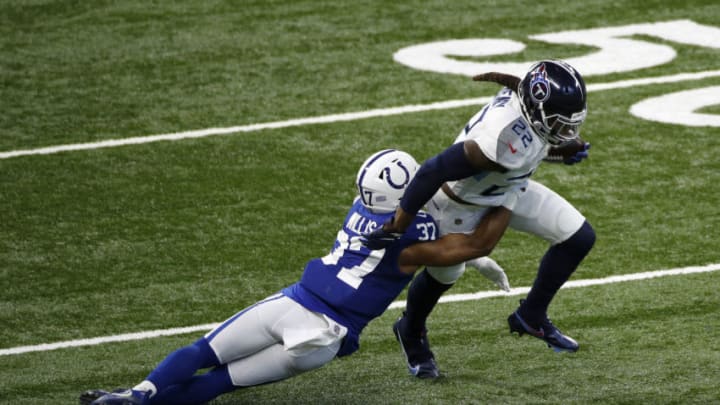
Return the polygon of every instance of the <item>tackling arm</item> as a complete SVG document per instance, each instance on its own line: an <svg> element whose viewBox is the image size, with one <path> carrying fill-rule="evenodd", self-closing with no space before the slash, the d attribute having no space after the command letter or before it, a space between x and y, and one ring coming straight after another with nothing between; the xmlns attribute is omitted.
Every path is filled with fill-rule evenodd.
<svg viewBox="0 0 720 405"><path fill-rule="evenodd" d="M504 167L490 160L485 156L476 142L472 141L466 141L462 143L454 144L439 154L425 161L413 179L408 186L392 221L383 225L383 231L391 233L402 233L410 224L420 208L426 204L443 184L447 181L457 180L472 176L482 171L507 171Z"/></svg>
<svg viewBox="0 0 720 405"><path fill-rule="evenodd" d="M401 270L408 273L415 271L421 265L440 266L451 266L475 258L489 255L502 237L509 223L512 211L503 206L490 208L487 213L476 227L472 234L448 234L435 241L415 244L406 248L401 252L398 260Z"/></svg>

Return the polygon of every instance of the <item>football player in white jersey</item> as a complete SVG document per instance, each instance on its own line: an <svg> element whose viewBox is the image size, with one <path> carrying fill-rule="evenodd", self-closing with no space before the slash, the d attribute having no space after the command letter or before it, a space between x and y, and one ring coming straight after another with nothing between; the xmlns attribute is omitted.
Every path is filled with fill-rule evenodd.
<svg viewBox="0 0 720 405"><path fill-rule="evenodd" d="M532 289L508 319L511 333L529 334L542 340L555 350L573 352L578 351L578 344L552 324L547 315L548 306L557 292L592 248L595 240L594 230L579 211L561 196L530 178L543 160L560 160L570 165L587 158L589 145L579 138L579 130L586 117L586 88L583 78L573 67L560 60L545 60L534 64L523 78L494 72L476 76L475 80L497 82L505 86L493 99L469 120L451 147L423 163L416 176L409 186L393 219L365 237L363 241L369 248L383 248L391 245L423 205L439 224L440 235L472 232L474 227L490 208L503 204L513 210L509 228L536 235L551 245L541 261ZM464 272L465 263L448 267L429 267L415 277L409 289L406 311L392 327L417 377L432 377L439 375L427 337L426 320L440 296L454 284Z"/></svg>
<svg viewBox="0 0 720 405"><path fill-rule="evenodd" d="M361 245L361 236L388 221L393 214L405 189L418 169L418 163L407 153L391 149L378 152L364 162L357 176L358 195L349 211L330 253L307 263L300 281L239 312L193 343L170 353L144 380L134 387L110 393L102 390L87 391L80 396L80 404L169 404L176 405L205 403L222 394L241 388L279 381L322 366L336 357L349 355L359 348L359 335L368 322L383 313L410 281L415 271L423 264L442 266L489 254L502 236L510 220L510 209L500 206L485 216L473 234L452 234L437 240L437 226L432 216L418 211L403 236L387 249L371 250ZM211 371L196 375L196 371L207 368Z"/></svg>

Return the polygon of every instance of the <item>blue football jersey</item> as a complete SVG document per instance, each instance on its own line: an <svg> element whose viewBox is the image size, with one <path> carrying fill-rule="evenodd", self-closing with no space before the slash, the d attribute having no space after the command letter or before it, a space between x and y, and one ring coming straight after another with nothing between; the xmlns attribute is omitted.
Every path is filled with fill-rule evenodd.
<svg viewBox="0 0 720 405"><path fill-rule="evenodd" d="M375 214L364 207L357 198L345 219L342 229L338 233L333 249L329 254L321 258L314 259L307 263L300 281L286 288L282 292L308 309L325 314L348 328L348 334L338 356L350 354L359 348L359 334L369 321L382 314L412 279L412 275L402 273L399 269L398 258L401 251L408 246L417 242L434 240L437 236L435 221L431 216L421 211L403 235L396 243L385 249L372 251L363 246L360 241L361 235L372 231L389 220L393 213L383 214Z"/></svg>

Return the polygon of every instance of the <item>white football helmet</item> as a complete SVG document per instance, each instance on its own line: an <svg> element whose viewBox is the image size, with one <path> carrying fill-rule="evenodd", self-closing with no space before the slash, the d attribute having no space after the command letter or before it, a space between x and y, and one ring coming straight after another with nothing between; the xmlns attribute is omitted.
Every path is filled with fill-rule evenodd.
<svg viewBox="0 0 720 405"><path fill-rule="evenodd" d="M407 153L393 149L387 149L378 152L369 157L362 165L357 175L356 182L363 205L375 213L387 213L395 211L406 188L418 170L419 166L415 159Z"/></svg>

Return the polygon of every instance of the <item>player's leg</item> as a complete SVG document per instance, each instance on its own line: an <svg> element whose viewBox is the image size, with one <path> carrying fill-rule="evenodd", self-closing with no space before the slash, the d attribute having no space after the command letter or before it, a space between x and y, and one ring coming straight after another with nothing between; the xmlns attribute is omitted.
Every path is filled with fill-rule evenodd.
<svg viewBox="0 0 720 405"><path fill-rule="evenodd" d="M201 376L197 376L159 396L164 402L170 404L201 403L206 402L219 395L238 388L269 383L289 378L300 373L320 367L333 359L338 351L348 329L323 315L309 310L284 295L237 315L205 336L223 366Z"/></svg>
<svg viewBox="0 0 720 405"><path fill-rule="evenodd" d="M406 309L403 314L393 325L393 331L406 358L408 369L412 375L421 378L436 378L440 375L427 335L426 321L434 307L443 293L452 287L454 281L447 284L442 283L437 280L429 273L429 268L418 273L413 280L408 290ZM457 267L460 275L464 270L464 264Z"/></svg>
<svg viewBox="0 0 720 405"><path fill-rule="evenodd" d="M427 334L426 321L442 294L449 290L465 271L465 262L457 265L448 267L430 267L418 273L412 281L408 290L406 309L403 314L392 327L406 357L409 371L414 375L421 378L435 378L439 376L439 371L429 344ZM427 210L437 222L440 236L450 233L464 233L471 232L485 210L476 206L461 205L449 199L442 191L439 191L427 205Z"/></svg>
<svg viewBox="0 0 720 405"><path fill-rule="evenodd" d="M326 346L316 346L298 351L294 350L288 350L281 345L273 345L252 356L234 361L227 366L233 383L237 387L248 387L286 379L305 372L319 368L334 359L341 345L340 339Z"/></svg>
<svg viewBox="0 0 720 405"><path fill-rule="evenodd" d="M227 359L228 368L233 384L239 387L258 385L289 378L300 373L318 368L330 361L335 357L347 332L346 328L324 315L309 310L289 298L283 298L290 303L283 309L283 313L276 317L268 332L277 338L277 343L249 355L237 355ZM238 335L233 336L237 340Z"/></svg>
<svg viewBox="0 0 720 405"><path fill-rule="evenodd" d="M111 393L106 393L93 401L91 405L133 404L166 403L162 400L158 401L165 393L191 380L198 370L219 365L218 359L205 338L201 338L192 344L181 348L171 353L140 383L131 389L121 390ZM233 387L226 377L224 385L225 389ZM223 383L219 379L217 383Z"/></svg>
<svg viewBox="0 0 720 405"><path fill-rule="evenodd" d="M578 346L574 340L562 334L547 318L547 310L556 293L570 277L591 249L595 241L594 231L583 215L561 196L537 182L531 181L516 206L510 224L511 228L539 236L552 244L542 259L533 285L526 299L522 301L520 307L508 318L512 331L531 334L544 340L555 350L576 351Z"/></svg>
<svg viewBox="0 0 720 405"><path fill-rule="evenodd" d="M276 294L239 312L225 321L193 344L180 349L170 354L150 373L146 379L131 390L121 393L114 393L99 399L95 404L113 404L113 400L125 397L139 398L138 403L146 403L145 398L163 397L167 389L177 391L179 387L195 382L193 379L196 372L201 369L228 363L240 358L250 356L283 341L283 331L277 326L288 324L287 316L298 311L297 307L304 309L294 301L280 294ZM222 369L218 369L212 375L217 379L210 383L210 376L206 377L204 385L192 385L212 390L207 392L195 392L199 396L214 397L234 387L223 382L231 381L226 369L227 376L222 377ZM301 321L307 319L299 316L297 320Z"/></svg>
<svg viewBox="0 0 720 405"><path fill-rule="evenodd" d="M275 294L237 313L222 323L192 345L190 349L186 348L180 349L169 356L154 369L142 383L135 387L135 389L147 388L147 390L162 393L171 386L188 384L194 376L198 370L218 366L238 357L248 356L278 342L280 337L271 331L273 323L282 315L290 303L288 298L280 294ZM227 385L216 383L211 388L216 389L220 387L224 388L223 392L209 392L205 395L216 396L226 391ZM216 372L217 379L221 382L220 373Z"/></svg>
<svg viewBox="0 0 720 405"><path fill-rule="evenodd" d="M205 403L222 394L230 392L240 388L264 384L289 378L295 375L318 368L331 361L335 356L341 344L341 340L337 340L328 346L314 347L309 350L286 350L282 344L274 344L250 356L239 359L228 364L216 368L204 374L193 377L185 383L173 386L160 393L153 399L152 404L180 405Z"/></svg>
<svg viewBox="0 0 720 405"><path fill-rule="evenodd" d="M196 375L182 383L167 387L152 397L151 405L173 405L196 404L205 403L225 393L232 392L237 388L233 384L227 369L227 365L220 365L203 374Z"/></svg>

